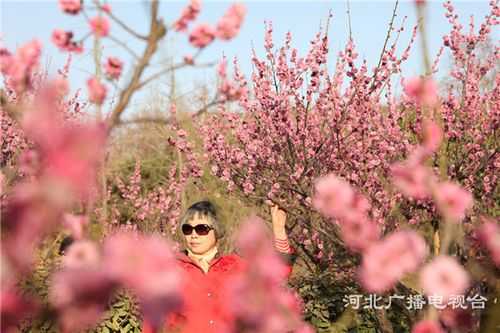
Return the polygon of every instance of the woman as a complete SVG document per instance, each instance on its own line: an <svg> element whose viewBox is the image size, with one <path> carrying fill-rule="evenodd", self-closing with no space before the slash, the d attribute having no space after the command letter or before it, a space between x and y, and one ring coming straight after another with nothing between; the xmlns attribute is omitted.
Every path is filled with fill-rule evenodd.
<svg viewBox="0 0 500 333"><path fill-rule="evenodd" d="M184 288L184 306L181 314L170 315L166 322L167 328L185 333L220 332L224 322L228 320L228 315L222 305L224 287L229 278L245 269L246 264L245 260L235 254L221 255L218 248L221 238L225 236L223 226L218 219L214 205L208 201L202 201L194 204L189 208L182 219L179 227L185 242L186 250L178 256L178 261L186 277ZM287 262L291 262L292 251L288 243L285 227L286 219L286 214L275 205L271 210L273 230L276 250L284 256ZM148 323L144 323L143 332L153 332ZM289 264L289 272L291 272L291 264Z"/></svg>

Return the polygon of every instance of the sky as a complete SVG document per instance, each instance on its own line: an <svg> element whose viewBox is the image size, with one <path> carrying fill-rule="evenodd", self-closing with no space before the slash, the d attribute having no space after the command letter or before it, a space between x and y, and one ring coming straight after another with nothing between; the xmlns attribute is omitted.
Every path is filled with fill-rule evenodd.
<svg viewBox="0 0 500 333"><path fill-rule="evenodd" d="M272 21L276 46L280 46L285 34L290 31L293 37L292 46L297 48L300 55L305 55L310 41L318 31L320 26L324 26L330 10L334 14L329 26L330 50L329 62L333 64L338 53L346 43L349 34L346 1L252 1L243 1L247 9L247 15L239 35L229 42L216 41L203 51L199 59L200 63L218 61L223 54L230 59L237 57L244 73L249 77L252 69L250 58L253 48L259 56L263 56L264 21ZM88 24L82 16L65 15L58 7L57 1L28 1L0 0L1 42L11 50L34 38L38 38L43 44L43 66L53 73L64 65L67 55L60 52L50 41L51 32L57 28L73 31L78 38L82 37L89 31ZM352 33L360 58L366 58L370 69L377 64L394 6L394 1L360 1L350 0L350 6ZM186 54L192 54L197 51L188 44L186 34L169 32L159 52L147 74L151 74L162 68L165 62L172 58L178 61ZM148 27L147 2L136 0L108 1L115 14L139 32L146 32ZM441 1L428 1L427 12L427 27L431 56L435 55L442 44L442 36L450 30ZM85 43L85 52L81 55L74 56L70 73L72 89L85 88L85 82L93 73L92 39L88 38ZM181 92L187 94L198 84L214 82L216 68L201 69L184 69L176 73L176 81ZM467 27L471 15L474 15L477 27L489 10L488 1L453 1L462 24ZM407 46L416 17L413 1L400 1L395 24L399 26L406 15L405 29L400 38L400 51ZM200 14L196 22L216 23L232 2L226 1L214 1L204 0ZM130 74L130 55L111 41L104 41L103 46L103 56L117 56L129 63L117 86L123 86ZM403 77L418 75L423 72L419 40L417 40L410 58L403 68ZM188 1L161 1L160 12L165 21L171 23L176 19ZM124 42L138 53L142 52L144 44L136 40L115 24L111 25L111 35ZM169 77L163 77L148 89L167 93ZM140 106L148 92L143 90L134 100L132 108ZM441 68L446 69L448 56L445 52ZM497 28L492 35L497 42L500 35ZM445 77L446 71L442 70L437 77ZM89 9L88 15L92 17L97 13ZM86 5L92 1L85 0Z"/></svg>

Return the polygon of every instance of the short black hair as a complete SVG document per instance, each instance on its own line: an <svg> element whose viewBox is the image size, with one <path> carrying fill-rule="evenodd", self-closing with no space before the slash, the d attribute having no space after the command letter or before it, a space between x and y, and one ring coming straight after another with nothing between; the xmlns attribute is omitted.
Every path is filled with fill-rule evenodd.
<svg viewBox="0 0 500 333"><path fill-rule="evenodd" d="M221 224L217 214L217 209L215 205L211 202L207 200L203 200L195 203L190 206L182 218L180 222L179 227L181 227L196 216L205 217L210 220L215 232L217 238L222 238L225 233L223 225Z"/></svg>
<svg viewBox="0 0 500 333"><path fill-rule="evenodd" d="M203 200L195 203L190 206L187 211L191 211L199 213L203 215L210 215L216 218L217 214L215 205L211 202L207 200Z"/></svg>

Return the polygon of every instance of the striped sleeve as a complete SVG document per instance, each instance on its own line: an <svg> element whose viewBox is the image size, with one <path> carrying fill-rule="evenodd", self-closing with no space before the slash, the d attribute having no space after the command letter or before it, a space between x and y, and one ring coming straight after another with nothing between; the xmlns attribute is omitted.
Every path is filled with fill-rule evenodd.
<svg viewBox="0 0 500 333"><path fill-rule="evenodd" d="M274 245L277 251L281 252L282 253L290 253L292 252L287 238L281 239L275 238L274 241Z"/></svg>

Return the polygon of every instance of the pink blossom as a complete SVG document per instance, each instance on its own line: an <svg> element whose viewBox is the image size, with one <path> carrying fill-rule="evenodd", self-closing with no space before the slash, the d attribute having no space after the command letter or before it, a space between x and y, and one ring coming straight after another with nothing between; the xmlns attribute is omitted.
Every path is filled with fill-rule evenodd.
<svg viewBox="0 0 500 333"><path fill-rule="evenodd" d="M82 239L83 235L83 229L85 225L88 225L89 221L87 216L79 215L81 216L70 214L65 214L63 218L62 224L64 228L68 230L70 232L72 237L77 240Z"/></svg>
<svg viewBox="0 0 500 333"><path fill-rule="evenodd" d="M41 238L53 229L60 218L60 211L66 203L62 198L52 191L50 197L46 196L43 188L38 184L34 182L18 184L9 195L8 206L2 210L2 228L4 232L9 231L9 236L2 240L2 256L8 258L10 266L17 271L24 272L30 269L33 261L33 255L36 247Z"/></svg>
<svg viewBox="0 0 500 333"><path fill-rule="evenodd" d="M106 3L101 6L101 10L107 13L111 13L111 5L108 3Z"/></svg>
<svg viewBox="0 0 500 333"><path fill-rule="evenodd" d="M363 215L369 206L365 199L355 193L350 184L332 174L316 179L315 188L315 195L313 198L313 204L316 209L326 216L341 219L353 219L358 216Z"/></svg>
<svg viewBox="0 0 500 333"><path fill-rule="evenodd" d="M41 106L43 102L43 104L48 105L52 105L56 104L62 100L69 92L69 85L67 80L63 76L59 76L56 78L45 82L44 86L40 87L38 91L37 101Z"/></svg>
<svg viewBox="0 0 500 333"><path fill-rule="evenodd" d="M301 327L296 330L295 329L295 333L313 333L315 332L313 328L312 327L308 325L305 325Z"/></svg>
<svg viewBox="0 0 500 333"><path fill-rule="evenodd" d="M91 18L89 24L90 22L91 31L98 37L105 37L109 34L110 26L109 22L107 18L102 16L97 16L93 18Z"/></svg>
<svg viewBox="0 0 500 333"><path fill-rule="evenodd" d="M454 222L458 222L463 219L467 210L473 206L473 199L471 194L456 184L449 182L445 182L437 185L434 191L435 199L437 207L443 216Z"/></svg>
<svg viewBox="0 0 500 333"><path fill-rule="evenodd" d="M118 79L120 76L122 72L123 67L123 63L119 58L115 57L108 57L108 58L105 64L105 71L107 76L112 79Z"/></svg>
<svg viewBox="0 0 500 333"><path fill-rule="evenodd" d="M62 97L66 96L69 92L69 84L67 80L63 78L59 77L60 78L55 79L50 83L52 87L55 91L57 97Z"/></svg>
<svg viewBox="0 0 500 333"><path fill-rule="evenodd" d="M431 174L427 168L419 164L413 164L406 162L394 164L391 169L393 178L393 184L405 195L417 199L422 199L427 197L430 195L429 188L429 183L431 176Z"/></svg>
<svg viewBox="0 0 500 333"><path fill-rule="evenodd" d="M83 44L81 42L79 43L73 41L68 45L68 49L66 49L70 52L81 53L83 52Z"/></svg>
<svg viewBox="0 0 500 333"><path fill-rule="evenodd" d="M313 199L313 204L319 211L328 216L334 217L339 215L343 215L343 211L348 208L351 202L353 201L355 193L349 184L332 174L317 179L315 186L315 195Z"/></svg>
<svg viewBox="0 0 500 333"><path fill-rule="evenodd" d="M439 322L431 320L421 320L423 321L419 321L416 325L414 325L411 332L414 333L445 333L445 332L442 328Z"/></svg>
<svg viewBox="0 0 500 333"><path fill-rule="evenodd" d="M77 43L78 42L73 41L73 32L69 31L64 31L60 29L57 29L53 31L51 38L52 42L61 50L64 51L80 53L84 50L81 42Z"/></svg>
<svg viewBox="0 0 500 333"><path fill-rule="evenodd" d="M341 236L347 247L353 251L360 252L364 251L379 240L380 234L380 229L376 223L368 219L364 219L360 218L360 219L345 220L344 222L340 224Z"/></svg>
<svg viewBox="0 0 500 333"><path fill-rule="evenodd" d="M238 100L244 93L244 88L238 87L236 86L228 80L224 80L221 85L219 89L220 94L225 98L225 100L231 101Z"/></svg>
<svg viewBox="0 0 500 333"><path fill-rule="evenodd" d="M187 136L187 132L185 130L181 129L177 131L177 134L179 138L185 138Z"/></svg>
<svg viewBox="0 0 500 333"><path fill-rule="evenodd" d="M216 29L216 36L221 39L225 40L229 40L235 37L238 33L246 13L246 9L244 5L240 4L233 4L227 11L217 24Z"/></svg>
<svg viewBox="0 0 500 333"><path fill-rule="evenodd" d="M253 263L234 276L223 291L225 296L221 298L224 302L224 307L230 311L233 320L227 322L226 332L240 332L245 331L269 333L274 332L310 332L301 317L301 303L297 296L285 288L283 283L287 272L286 267L274 249L271 241L267 235L261 219L253 217L245 221L239 233L237 243L242 255Z"/></svg>
<svg viewBox="0 0 500 333"><path fill-rule="evenodd" d="M83 269L98 268L101 262L101 258L98 250L96 246L93 242L86 240L80 240L82 241L77 241L71 244L67 250L62 260L62 265L67 269Z"/></svg>
<svg viewBox="0 0 500 333"><path fill-rule="evenodd" d="M44 175L53 185L58 184L68 190L76 195L80 198L88 198L92 190L95 185L97 168L100 162L103 151L103 146L106 140L106 130L101 126L88 125L74 128L65 128L59 133L52 133L60 138L61 142L46 151L44 166Z"/></svg>
<svg viewBox="0 0 500 333"><path fill-rule="evenodd" d="M17 332L18 330L20 321L24 319L29 315L33 315L38 309L39 305L35 301L24 296L14 287L5 285L4 281L2 281L2 287L0 295L0 313L1 317L0 328L1 332Z"/></svg>
<svg viewBox="0 0 500 333"><path fill-rule="evenodd" d="M22 46L17 50L16 55L19 61L28 67L32 67L38 64L39 58L40 58L42 45L39 41L35 39L27 43Z"/></svg>
<svg viewBox="0 0 500 333"><path fill-rule="evenodd" d="M202 23L195 27L191 32L189 36L189 42L194 46L199 48L203 48L210 44L214 40L215 36L215 29L208 24Z"/></svg>
<svg viewBox="0 0 500 333"><path fill-rule="evenodd" d="M431 79L427 79L419 77L414 77L404 81L404 91L406 95L416 102L420 104L429 105L434 105L438 101L437 90L437 86L435 82Z"/></svg>
<svg viewBox="0 0 500 333"><path fill-rule="evenodd" d="M56 142L55 138L57 138L57 144L59 144L60 136L54 136L54 134L60 134L62 127L62 120L58 111L53 108L44 106L26 113L25 117L23 118L22 127L28 138L36 143L41 148L32 155L34 156L27 156L29 164L36 155L41 155L36 157L38 159L43 160L43 151L45 148L50 149L50 146Z"/></svg>
<svg viewBox="0 0 500 333"><path fill-rule="evenodd" d="M217 67L217 73L221 78L226 79L227 77L227 58L224 56L223 56Z"/></svg>
<svg viewBox="0 0 500 333"><path fill-rule="evenodd" d="M179 19L174 22L174 30L177 31L184 31L186 30L189 23L191 21L195 20L199 13L201 8L201 0L190 0L190 4L182 10L181 16Z"/></svg>
<svg viewBox="0 0 500 333"><path fill-rule="evenodd" d="M31 78L32 70L24 65L16 59L9 64L9 66L4 74L8 77L10 86L18 93L20 93L27 89L32 87L31 83Z"/></svg>
<svg viewBox="0 0 500 333"><path fill-rule="evenodd" d="M118 286L115 282L109 278L104 270L100 269L65 269L54 274L49 291L49 298L50 302L56 309L58 313L60 326L63 332L76 332L94 325L102 316L114 292Z"/></svg>
<svg viewBox="0 0 500 333"><path fill-rule="evenodd" d="M400 279L406 274L416 271L419 266L428 254L428 248L424 239L415 232L405 230L392 233L381 241L368 248L365 252L363 256L359 274L363 287L370 292L383 292L391 288Z"/></svg>
<svg viewBox="0 0 500 333"><path fill-rule="evenodd" d="M171 246L164 240L157 237L147 237L123 232L112 236L104 243L104 259L107 273L116 280L121 282L124 286L133 290L140 299L144 315L155 327L161 323L165 315L181 306L182 302L182 297L179 290L182 280L182 275L176 264L174 254L170 251Z"/></svg>
<svg viewBox="0 0 500 333"><path fill-rule="evenodd" d="M106 137L105 128L99 124L92 124L75 126L64 124L56 110L49 108L40 108L26 114L23 120L23 127L28 136L39 146L41 165L40 171L44 185L53 187L53 195L64 195L61 201L67 201L76 197L81 199L88 198L95 183L97 168L100 162Z"/></svg>
<svg viewBox="0 0 500 333"><path fill-rule="evenodd" d="M6 49L4 48L0 48L0 71L3 73L7 73L8 68L11 66L13 61L14 61L13 57L10 52Z"/></svg>
<svg viewBox="0 0 500 333"><path fill-rule="evenodd" d="M435 152L439 147L442 141L443 137L443 132L440 126L433 121L425 121L423 128L423 146L432 152Z"/></svg>
<svg viewBox="0 0 500 333"><path fill-rule="evenodd" d="M172 266L176 259L169 249L170 245L161 239L154 237L145 238L144 236L127 233L119 233L108 238L104 245L104 254L107 269L110 275L123 282L131 287L136 288L148 294L152 294L156 292L169 292L175 289L177 285L178 279ZM141 243L140 252L136 246ZM155 271L159 274L150 274ZM168 282L164 285L161 281Z"/></svg>
<svg viewBox="0 0 500 333"><path fill-rule="evenodd" d="M98 323L105 313L106 307L99 303L91 303L89 304L84 304L76 306L69 306L66 308L59 311L58 318L59 325L62 333L80 332L89 330ZM79 297L86 297L83 295Z"/></svg>
<svg viewBox="0 0 500 333"><path fill-rule="evenodd" d="M103 103L105 98L106 98L107 90L106 86L101 83L97 78L93 77L87 80L87 85L89 97L90 102L100 105Z"/></svg>
<svg viewBox="0 0 500 333"><path fill-rule="evenodd" d="M71 32L67 32L60 29L55 29L52 34L51 40L56 46L62 50L66 49L72 37L72 33Z"/></svg>
<svg viewBox="0 0 500 333"><path fill-rule="evenodd" d="M59 0L59 6L62 11L68 14L75 15L76 15L81 11L82 7L82 0Z"/></svg>
<svg viewBox="0 0 500 333"><path fill-rule="evenodd" d="M251 217L245 221L238 234L237 245L244 257L251 260L255 259L256 268L262 276L271 281L278 283L282 282L287 276L288 270L286 266L279 257L275 255L275 250L271 241L267 236L266 232L263 226L263 221L257 217Z"/></svg>
<svg viewBox="0 0 500 333"><path fill-rule="evenodd" d="M469 285L469 276L462 266L452 257L442 255L435 258L423 268L420 274L420 283L425 294L429 296L439 296L443 297L443 301L447 302L450 297L453 296L463 295L466 289Z"/></svg>
<svg viewBox="0 0 500 333"><path fill-rule="evenodd" d="M40 158L38 152L34 150L29 149L31 150L26 150L22 152L19 158L19 170L23 173L29 175L35 175L37 170L39 169L40 163Z"/></svg>
<svg viewBox="0 0 500 333"><path fill-rule="evenodd" d="M491 255L492 260L496 265L500 267L500 228L498 225L498 223L491 220L486 220L486 222L480 226L477 232L479 239Z"/></svg>

